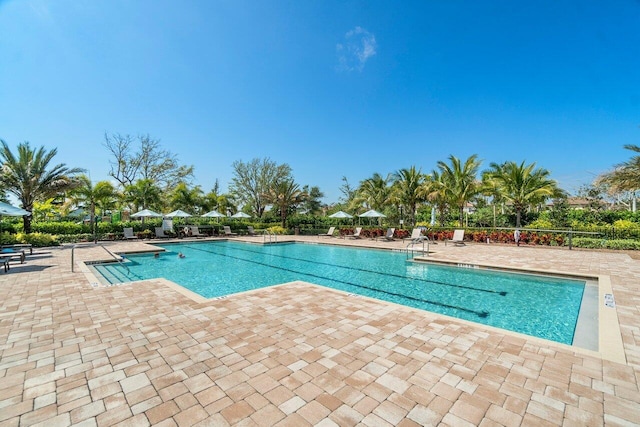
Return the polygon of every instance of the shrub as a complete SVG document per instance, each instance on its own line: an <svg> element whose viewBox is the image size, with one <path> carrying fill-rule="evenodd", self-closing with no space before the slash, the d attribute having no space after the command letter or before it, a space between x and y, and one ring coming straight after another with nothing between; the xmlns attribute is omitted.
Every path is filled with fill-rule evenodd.
<svg viewBox="0 0 640 427"><path fill-rule="evenodd" d="M87 233L91 232L90 227L91 226L80 223L68 222L63 222L46 221L42 222L34 222L32 225L32 232L46 233L55 235L60 234L74 234Z"/></svg>
<svg viewBox="0 0 640 427"><path fill-rule="evenodd" d="M8 232L2 232L0 235L0 244L5 245L18 243L18 241L15 234L12 234Z"/></svg>
<svg viewBox="0 0 640 427"><path fill-rule="evenodd" d="M92 237L93 236L89 233L83 233L79 234L59 235L55 236L57 241L61 244L64 243L74 243L84 241L91 241Z"/></svg>
<svg viewBox="0 0 640 427"><path fill-rule="evenodd" d="M35 247L55 246L59 245L59 243L56 238L56 237L50 234L36 232L27 234L21 233L17 234L16 238L19 242L32 244Z"/></svg>
<svg viewBox="0 0 640 427"><path fill-rule="evenodd" d="M593 238L576 237L571 240L574 247L597 249L628 250L640 250L640 242L635 240L625 239L609 240Z"/></svg>
<svg viewBox="0 0 640 427"><path fill-rule="evenodd" d="M546 219L542 218L538 218L538 219L528 224L527 224L525 228L530 229L553 229L554 227L552 222Z"/></svg>
<svg viewBox="0 0 640 427"><path fill-rule="evenodd" d="M277 225L279 226L272 226L266 229L271 233L274 234L282 235L286 234L286 229L281 226Z"/></svg>
<svg viewBox="0 0 640 427"><path fill-rule="evenodd" d="M613 224L613 226L617 229L625 230L636 229L638 228L638 224L629 220L625 219L619 219L621 220L616 220Z"/></svg>

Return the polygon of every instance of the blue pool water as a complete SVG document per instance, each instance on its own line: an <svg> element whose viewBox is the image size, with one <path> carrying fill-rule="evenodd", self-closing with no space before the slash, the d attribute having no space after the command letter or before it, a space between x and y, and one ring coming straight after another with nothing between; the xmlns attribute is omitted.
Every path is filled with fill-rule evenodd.
<svg viewBox="0 0 640 427"><path fill-rule="evenodd" d="M464 268L442 266L407 261L405 253L334 246L293 243L288 244L262 245L226 241L160 245L167 250L156 259L153 254L129 255L128 269L116 264L99 265L95 268L105 276L117 277L117 281L130 281L163 277L207 298L217 297L297 280L301 280L345 291L527 334L568 344L572 342L585 284L583 281ZM185 254L185 258L178 258L179 251Z"/></svg>

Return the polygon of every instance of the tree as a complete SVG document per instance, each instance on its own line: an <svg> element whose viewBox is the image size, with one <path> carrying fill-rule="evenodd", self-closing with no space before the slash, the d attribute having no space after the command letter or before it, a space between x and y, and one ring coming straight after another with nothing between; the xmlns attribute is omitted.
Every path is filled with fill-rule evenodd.
<svg viewBox="0 0 640 427"><path fill-rule="evenodd" d="M319 187L315 186L309 188L309 186L305 185L302 190L307 196L303 202L303 206L306 211L311 214L316 214L321 211L322 204L321 199L324 197L324 193L321 192Z"/></svg>
<svg viewBox="0 0 640 427"><path fill-rule="evenodd" d="M146 179L141 179L130 185L125 188L125 198L126 202L130 203L136 211L147 209L158 209L162 207L161 190L157 187L153 181Z"/></svg>
<svg viewBox="0 0 640 427"><path fill-rule="evenodd" d="M175 210L179 209L191 212L198 213L196 208L200 209L204 204L203 193L199 185L193 188L189 188L186 183L179 183L171 192L169 204L171 210Z"/></svg>
<svg viewBox="0 0 640 427"><path fill-rule="evenodd" d="M105 146L114 158L110 163L111 169L109 174L121 184L123 188L133 184L139 180L151 180L165 190L172 187L177 182L184 182L189 183L193 176L193 166L180 165L177 156L169 151L161 148L160 141L152 139L149 135L139 136L135 138L128 135L112 134L105 134ZM136 152L133 147L136 142L139 146Z"/></svg>
<svg viewBox="0 0 640 427"><path fill-rule="evenodd" d="M487 170L482 173L481 188L481 193L486 196L491 197L491 203L493 218L493 226L494 228L498 226L497 221L497 211L496 213L497 204L501 203L504 208L504 201L501 194L498 183L493 177L492 170Z"/></svg>
<svg viewBox="0 0 640 427"><path fill-rule="evenodd" d="M415 220L416 210L418 203L424 200L422 189L425 182L425 176L414 166L412 166L408 169L402 169L396 172L393 176L394 182L393 186L399 202L407 207L408 211L410 224L415 224Z"/></svg>
<svg viewBox="0 0 640 427"><path fill-rule="evenodd" d="M624 145L624 148L638 154L632 157L627 161L616 165L613 171L603 174L598 178L597 183L603 183L609 185L615 192L630 191L635 191L640 189L640 146L634 145Z"/></svg>
<svg viewBox="0 0 640 427"><path fill-rule="evenodd" d="M78 186L70 191L69 195L72 202L77 206L82 204L89 209L91 228L94 241L96 238L95 218L96 212L96 207L102 204L103 206L116 198L116 193L112 184L108 181L101 181L93 185L89 177L83 174L77 177Z"/></svg>
<svg viewBox="0 0 640 427"><path fill-rule="evenodd" d="M514 162L510 161L503 164L491 163L490 168L486 173L489 180L494 180L501 198L507 202L511 203L516 213L516 227L521 227L521 216L528 206L542 203L552 197L562 197L566 193L558 187L556 181L549 178L550 172L542 168L535 169L536 164L532 163L526 166L524 161L519 165Z"/></svg>
<svg viewBox="0 0 640 427"><path fill-rule="evenodd" d="M447 216L448 204L446 188L446 185L439 171L433 170L426 180L421 189L421 192L427 200L434 204L438 212L439 223L441 227L445 226Z"/></svg>
<svg viewBox="0 0 640 427"><path fill-rule="evenodd" d="M75 175L84 171L80 168L69 168L63 163L51 166L51 162L57 153L57 149L46 151L43 146L33 150L28 141L17 145L17 157L13 154L5 141L0 140L1 145L0 152L0 157L2 161L2 173L0 179L4 188L10 193L16 196L20 202L23 209L31 212L35 201L44 201L76 186L78 181L74 180ZM23 216L23 228L25 233L31 233L31 216Z"/></svg>
<svg viewBox="0 0 640 427"><path fill-rule="evenodd" d="M278 165L273 161L268 158L260 159L255 158L248 163L240 161L235 161L232 165L234 172L234 176L229 187L232 194L238 200L240 205L250 205L254 214L261 219L267 203L265 198L276 183L284 181L291 178L291 169L289 165L285 164Z"/></svg>
<svg viewBox="0 0 640 427"><path fill-rule="evenodd" d="M631 211L636 212L636 193L640 186L640 154L632 156L628 161L616 165L613 171L601 175L596 181L596 185L604 184L609 187L610 194L618 196L626 192L631 200ZM627 144L624 148L635 153L640 153L640 146Z"/></svg>
<svg viewBox="0 0 640 427"><path fill-rule="evenodd" d="M448 203L457 208L459 216L459 223L461 227L464 225L464 208L467 202L471 201L481 190L476 178L481 162L474 153L463 164L460 159L452 155L449 156L450 165L442 161L438 161L437 165L440 170L440 181L444 188L441 188Z"/></svg>
<svg viewBox="0 0 640 427"><path fill-rule="evenodd" d="M279 211L282 227L285 228L287 216L301 203L303 203L307 196L307 194L301 190L298 184L296 184L292 178L286 178L275 183L269 190L265 198L267 202L272 204Z"/></svg>
<svg viewBox="0 0 640 427"><path fill-rule="evenodd" d="M382 210L390 201L392 194L390 185L391 179L391 174L384 178L378 173L375 172L373 176L362 181L358 189L357 195L354 200L359 204L361 203L365 203L367 207L377 210Z"/></svg>

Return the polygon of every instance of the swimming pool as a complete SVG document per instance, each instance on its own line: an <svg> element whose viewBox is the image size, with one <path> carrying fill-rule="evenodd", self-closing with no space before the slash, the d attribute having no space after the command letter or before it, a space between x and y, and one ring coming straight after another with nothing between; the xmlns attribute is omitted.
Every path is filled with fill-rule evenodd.
<svg viewBox="0 0 640 427"><path fill-rule="evenodd" d="M156 258L153 254L129 255L127 265L109 264L94 266L99 273L113 282L123 282L163 277L207 298L211 298L298 280L302 280L351 293L362 295L539 337L567 344L572 343L585 286L585 281L465 268L460 268L407 261L406 254L380 250L297 243L262 245L229 241L217 241L157 245L167 249ZM185 254L185 258L178 258L179 251Z"/></svg>

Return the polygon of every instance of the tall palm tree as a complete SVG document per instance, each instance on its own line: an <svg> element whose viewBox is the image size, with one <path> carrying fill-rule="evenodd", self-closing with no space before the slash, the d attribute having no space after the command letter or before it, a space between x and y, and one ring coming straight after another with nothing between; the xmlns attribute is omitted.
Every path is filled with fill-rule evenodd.
<svg viewBox="0 0 640 427"><path fill-rule="evenodd" d="M89 177L83 174L77 177L78 186L69 192L69 196L72 202L76 205L83 204L88 205L89 209L92 234L95 240L96 236L95 219L97 205L104 205L115 199L116 195L115 187L108 181L101 181L93 185Z"/></svg>
<svg viewBox="0 0 640 427"><path fill-rule="evenodd" d="M270 203L274 205L278 210L280 214L282 227L286 228L286 220L291 209L304 202L307 196L305 192L300 189L299 185L294 182L290 177L276 182L269 190L265 198Z"/></svg>
<svg viewBox="0 0 640 427"><path fill-rule="evenodd" d="M477 159L477 155L473 154L463 164L460 159L452 155L449 156L450 165L442 161L438 161L437 165L440 170L440 178L446 199L451 205L457 208L459 215L459 221L461 228L464 224L464 208L467 202L471 201L480 191L480 187L476 178L481 161Z"/></svg>
<svg viewBox="0 0 640 427"><path fill-rule="evenodd" d="M74 187L77 183L73 176L84 171L80 168L68 168L65 164L49 165L57 153L57 149L46 151L43 146L33 150L28 141L17 145L17 157L11 150L5 141L1 140L0 157L2 164L0 179L5 190L16 196L25 210L31 211L35 201L44 201ZM31 233L31 216L23 216L23 229L25 233Z"/></svg>
<svg viewBox="0 0 640 427"><path fill-rule="evenodd" d="M597 183L606 184L615 192L632 191L637 191L640 187L640 146L634 145L625 145L624 148L638 154L632 157L627 161L616 165L613 171L603 174L597 179Z"/></svg>
<svg viewBox="0 0 640 427"><path fill-rule="evenodd" d="M448 206L446 186L439 171L433 170L430 175L427 176L424 183L421 188L421 195L427 200L432 203L437 210L440 226L445 226L446 215Z"/></svg>
<svg viewBox="0 0 640 427"><path fill-rule="evenodd" d="M374 173L373 177L365 179L361 182L354 201L360 204L365 203L367 207L377 210L382 210L390 202L392 195L390 184L391 180L391 174L384 178L378 173Z"/></svg>
<svg viewBox="0 0 640 427"><path fill-rule="evenodd" d="M125 186L125 201L133 205L135 210L148 209L157 209L162 206L161 191L159 187L152 180L146 179L140 179L133 184Z"/></svg>
<svg viewBox="0 0 640 427"><path fill-rule="evenodd" d="M415 224L415 216L418 203L424 200L423 194L421 189L425 182L425 176L415 166L409 167L411 168L398 170L393 176L394 182L393 187L399 202L408 208L409 220L411 225Z"/></svg>
<svg viewBox="0 0 640 427"><path fill-rule="evenodd" d="M504 201L501 194L498 182L494 179L492 171L494 169L490 169L482 172L481 186L481 190L482 194L488 197L491 197L491 204L493 212L493 227L496 228L496 216L497 218L496 208L498 203L502 203L502 206L504 206Z"/></svg>
<svg viewBox="0 0 640 427"><path fill-rule="evenodd" d="M189 188L186 183L179 183L173 190L171 194L169 204L171 210L181 209L186 211L198 213L197 209L201 208L205 203L203 192L200 186L196 186L193 188Z"/></svg>
<svg viewBox="0 0 640 427"><path fill-rule="evenodd" d="M548 170L541 168L535 169L536 163L525 165L524 161L518 165L514 162L510 161L503 164L492 163L489 170L485 172L484 176L494 182L496 186L501 198L507 202L511 202L516 213L516 227L521 227L521 216L528 206L541 203L552 197L559 197L564 195L564 191L559 188L556 181L549 178L550 174Z"/></svg>

